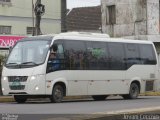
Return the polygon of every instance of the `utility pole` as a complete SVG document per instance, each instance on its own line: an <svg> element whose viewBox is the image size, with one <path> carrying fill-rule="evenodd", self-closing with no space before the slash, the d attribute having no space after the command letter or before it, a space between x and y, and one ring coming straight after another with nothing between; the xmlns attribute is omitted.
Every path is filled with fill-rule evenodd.
<svg viewBox="0 0 160 120"><path fill-rule="evenodd" d="M35 34L35 26L34 21L35 23L34 18L34 5L33 0L32 1L32 28L33 26L32 32L32 36L36 35Z"/></svg>
<svg viewBox="0 0 160 120"><path fill-rule="evenodd" d="M36 17L36 21L35 30L35 35L39 35L42 34L41 31L40 27L41 17L45 12L45 6L41 4L41 0L37 0L35 4L35 9L34 9Z"/></svg>
<svg viewBox="0 0 160 120"><path fill-rule="evenodd" d="M67 32L66 21L67 7L66 9L67 4L66 6L67 2L67 0L61 0L61 12L62 10L61 15L61 32Z"/></svg>

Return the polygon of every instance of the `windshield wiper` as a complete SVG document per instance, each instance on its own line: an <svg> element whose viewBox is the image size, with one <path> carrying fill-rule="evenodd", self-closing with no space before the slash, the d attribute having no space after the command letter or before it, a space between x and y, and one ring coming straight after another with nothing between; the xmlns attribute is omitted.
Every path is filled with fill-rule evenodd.
<svg viewBox="0 0 160 120"><path fill-rule="evenodd" d="M16 63L7 63L10 64L18 64Z"/></svg>
<svg viewBox="0 0 160 120"><path fill-rule="evenodd" d="M19 68L20 66L20 64L16 63L7 63L6 66L9 67L14 67L14 66Z"/></svg>
<svg viewBox="0 0 160 120"><path fill-rule="evenodd" d="M5 65L20 65L17 63L8 63Z"/></svg>
<svg viewBox="0 0 160 120"><path fill-rule="evenodd" d="M37 63L30 61L32 62L24 62L20 64L23 65L29 65L27 64L31 65L29 64L35 65L39 65Z"/></svg>

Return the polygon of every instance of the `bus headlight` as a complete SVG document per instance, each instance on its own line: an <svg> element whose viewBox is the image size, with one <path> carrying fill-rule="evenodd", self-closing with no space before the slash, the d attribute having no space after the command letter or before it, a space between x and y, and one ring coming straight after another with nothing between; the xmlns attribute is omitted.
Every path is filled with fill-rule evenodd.
<svg viewBox="0 0 160 120"><path fill-rule="evenodd" d="M6 89L2 88L2 92L3 91Z"/></svg>
<svg viewBox="0 0 160 120"><path fill-rule="evenodd" d="M2 80L5 81L7 80L7 77L3 77Z"/></svg>
<svg viewBox="0 0 160 120"><path fill-rule="evenodd" d="M37 85L35 88L36 91L40 89L39 88Z"/></svg>
<svg viewBox="0 0 160 120"><path fill-rule="evenodd" d="M31 76L31 80L35 80L36 78L36 76Z"/></svg>

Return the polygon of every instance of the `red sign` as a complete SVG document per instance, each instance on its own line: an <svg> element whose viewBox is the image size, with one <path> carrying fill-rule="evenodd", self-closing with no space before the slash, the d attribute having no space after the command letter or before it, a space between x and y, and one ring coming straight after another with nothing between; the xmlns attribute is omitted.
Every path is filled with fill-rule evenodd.
<svg viewBox="0 0 160 120"><path fill-rule="evenodd" d="M22 39L23 38L25 37L23 36L0 36L0 47L7 48L15 45L17 41Z"/></svg>

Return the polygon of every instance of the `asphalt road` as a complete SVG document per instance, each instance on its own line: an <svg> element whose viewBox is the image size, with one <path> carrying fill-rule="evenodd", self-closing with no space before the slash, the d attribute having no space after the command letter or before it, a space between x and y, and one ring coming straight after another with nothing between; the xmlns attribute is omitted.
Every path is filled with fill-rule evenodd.
<svg viewBox="0 0 160 120"><path fill-rule="evenodd" d="M142 111L149 108L153 108L150 110L154 110L154 108L160 107L160 97L148 96L142 96L137 99L133 100L125 100L120 97L113 97L109 98L104 101L93 101L92 99L84 100L75 100L65 101L62 103L51 103L47 100L43 101L30 101L24 104L18 104L14 102L8 103L0 103L0 111L1 115L6 116L6 114L15 114L13 115L20 114L38 114L45 116L44 114L46 114L46 116L50 116L54 114L54 115L61 116L63 113L63 117L66 116L66 118L70 115L75 115L80 114L91 115L106 114L121 111L125 111L129 110L130 111L134 110L134 111L138 110L142 110ZM65 120L67 119L62 119Z"/></svg>
<svg viewBox="0 0 160 120"><path fill-rule="evenodd" d="M120 97L115 97L109 98L104 101L93 101L92 99L88 100L79 100L69 101L65 101L62 103L51 103L48 101L30 101L24 104L17 104L16 102L6 103L0 103L0 113L8 113L31 114L90 114L104 112L116 111L120 110L133 109L143 108L154 107L160 106L160 97L156 97L152 96L153 97L142 96L137 99L133 100L125 100Z"/></svg>

